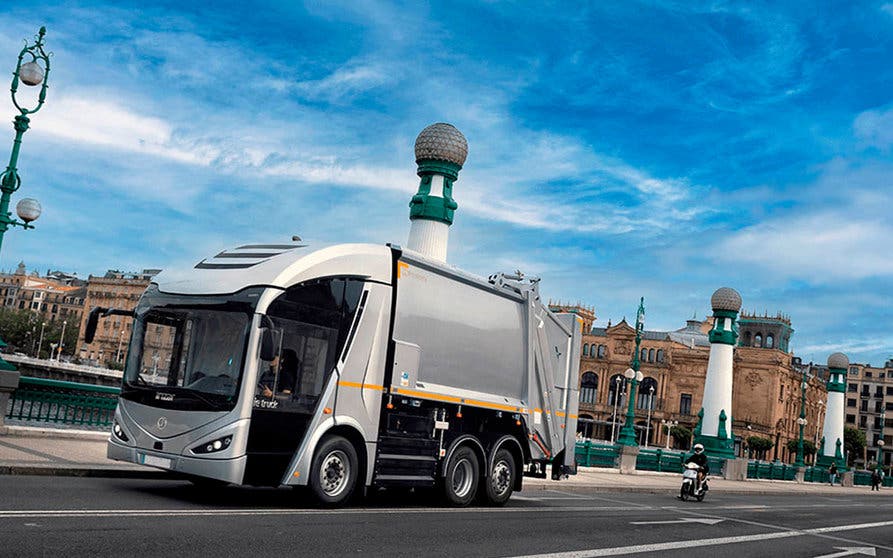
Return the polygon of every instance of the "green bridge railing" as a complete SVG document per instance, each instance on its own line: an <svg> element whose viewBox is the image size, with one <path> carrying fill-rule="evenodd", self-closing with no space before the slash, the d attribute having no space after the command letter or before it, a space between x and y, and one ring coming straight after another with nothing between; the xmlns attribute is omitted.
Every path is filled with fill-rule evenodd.
<svg viewBox="0 0 893 558"><path fill-rule="evenodd" d="M794 480L798 468L790 464L784 463L777 461L773 462L753 461L749 461L747 471L747 478L759 479L782 480Z"/></svg>
<svg viewBox="0 0 893 558"><path fill-rule="evenodd" d="M120 388L116 387L100 386L71 382L28 377L21 377L18 388L11 394L8 408L5 415L7 419L31 422L43 422L61 424L95 426L111 426L113 419Z"/></svg>

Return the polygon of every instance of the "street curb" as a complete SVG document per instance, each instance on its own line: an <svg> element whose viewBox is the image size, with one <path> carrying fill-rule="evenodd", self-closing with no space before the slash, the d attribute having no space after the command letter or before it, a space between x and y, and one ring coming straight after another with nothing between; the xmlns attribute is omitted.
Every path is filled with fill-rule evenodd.
<svg viewBox="0 0 893 558"><path fill-rule="evenodd" d="M103 431L73 430L58 429L46 427L40 427L18 426L6 424L2 430L0 430L0 435L12 437L21 437L44 438L104 441L108 440L110 433Z"/></svg>
<svg viewBox="0 0 893 558"><path fill-rule="evenodd" d="M21 476L49 476L72 477L115 478L170 480L181 480L187 477L175 473L159 470L145 470L145 471L129 469L70 467L48 467L34 466L0 465L0 475Z"/></svg>

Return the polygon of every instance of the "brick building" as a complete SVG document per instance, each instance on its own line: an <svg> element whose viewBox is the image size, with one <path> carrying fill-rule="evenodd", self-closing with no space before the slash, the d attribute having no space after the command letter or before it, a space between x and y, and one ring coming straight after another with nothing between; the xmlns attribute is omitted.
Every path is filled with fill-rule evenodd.
<svg viewBox="0 0 893 558"><path fill-rule="evenodd" d="M855 456L854 461L857 467L864 467L878 461L878 454L881 453L881 460L885 466L890 466L893 461L893 405L893 360L887 360L883 367L873 367L869 364L851 363L848 371L845 413L845 425L857 428L866 433L866 448L862 455ZM878 444L879 440L884 440L883 447Z"/></svg>
<svg viewBox="0 0 893 558"><path fill-rule="evenodd" d="M88 280L86 290L86 297L78 342L77 354L81 361L106 366L120 368L125 363L132 324L132 318L115 315L104 318L99 321L93 342L89 344L84 342L85 327L90 308L99 307L131 310L135 308L140 296L149 284L152 277L161 271L151 269L136 273L128 273L111 270L101 277L91 275Z"/></svg>
<svg viewBox="0 0 893 558"><path fill-rule="evenodd" d="M818 443L821 435L827 371L811 365L803 366L787 349L793 330L788 318L780 315L770 316L742 313L739 346L735 348L734 365L732 428L736 454L743 456L747 453L746 441L751 435L772 439L773 447L763 458L790 461L794 458L787 449L788 441L798 439L802 380L806 372L805 399L806 424L804 438ZM683 328L672 331L644 331L640 347L640 369L644 377L637 390L635 405L636 428L640 443L665 447L667 430L661 421L673 421L693 431L701 408L710 346L707 333L712 326L712 318L702 321L691 318ZM627 401L623 373L630 365L635 347L635 328L624 320L618 324L584 329L580 371L580 413L579 428L583 436L610 441L619 431L625 419ZM553 310L580 312L585 309L594 317L592 310L553 303Z"/></svg>

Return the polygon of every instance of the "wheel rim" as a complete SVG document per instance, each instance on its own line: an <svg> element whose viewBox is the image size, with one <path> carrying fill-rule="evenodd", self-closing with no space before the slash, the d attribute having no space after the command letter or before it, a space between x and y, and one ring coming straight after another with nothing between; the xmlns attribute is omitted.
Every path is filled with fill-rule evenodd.
<svg viewBox="0 0 893 558"><path fill-rule="evenodd" d="M456 497L463 498L469 494L473 485L473 467L468 459L464 458L457 462L453 470L451 481L452 490Z"/></svg>
<svg viewBox="0 0 893 558"><path fill-rule="evenodd" d="M340 495L347 487L351 472L348 457L342 450L337 450L328 454L322 463L320 470L320 477L322 489L327 496L334 497Z"/></svg>
<svg viewBox="0 0 893 558"><path fill-rule="evenodd" d="M494 464L490 480L493 493L497 496L502 496L511 488L511 467L509 463L503 459Z"/></svg>

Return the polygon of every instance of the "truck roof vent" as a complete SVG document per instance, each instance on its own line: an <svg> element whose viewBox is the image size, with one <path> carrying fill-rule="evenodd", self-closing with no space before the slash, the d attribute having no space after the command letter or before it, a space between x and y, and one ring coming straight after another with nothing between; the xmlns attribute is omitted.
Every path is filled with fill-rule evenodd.
<svg viewBox="0 0 893 558"><path fill-rule="evenodd" d="M277 256L294 249L305 247L307 245L289 244L258 244L254 245L243 245L231 250L222 251L211 258L205 259L195 265L195 269L245 269L266 261L271 258Z"/></svg>

